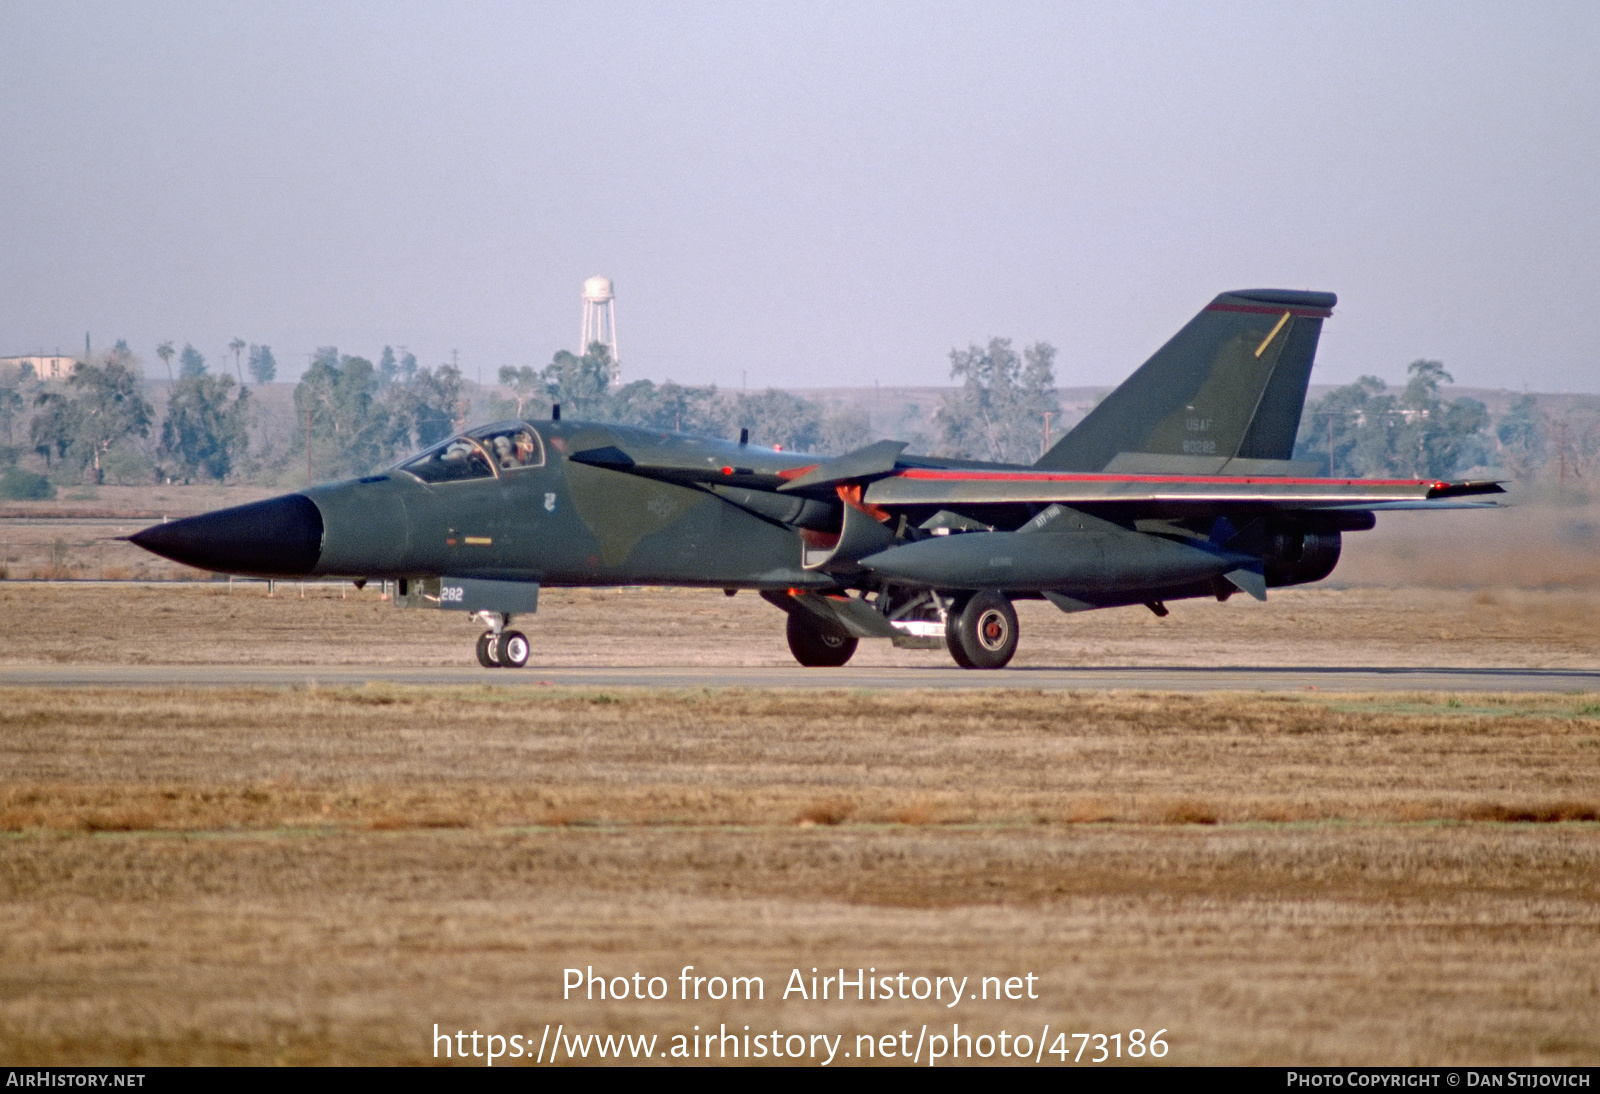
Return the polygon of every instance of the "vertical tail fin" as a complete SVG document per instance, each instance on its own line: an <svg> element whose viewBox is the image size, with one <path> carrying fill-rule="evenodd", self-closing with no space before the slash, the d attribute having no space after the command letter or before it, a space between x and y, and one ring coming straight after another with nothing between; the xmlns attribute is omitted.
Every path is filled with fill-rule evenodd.
<svg viewBox="0 0 1600 1094"><path fill-rule="evenodd" d="M1042 470L1100 472L1116 461L1122 470L1138 470L1134 464L1180 466L1199 473L1219 470L1230 460L1287 460L1291 455L1322 323L1337 301L1335 294L1286 290L1243 290L1219 295L1035 464Z"/></svg>

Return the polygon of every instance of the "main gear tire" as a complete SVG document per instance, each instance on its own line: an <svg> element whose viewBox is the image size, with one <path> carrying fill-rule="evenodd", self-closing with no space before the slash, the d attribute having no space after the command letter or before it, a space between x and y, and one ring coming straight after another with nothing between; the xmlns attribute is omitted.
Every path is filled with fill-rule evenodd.
<svg viewBox="0 0 1600 1094"><path fill-rule="evenodd" d="M529 658L531 648L527 638L522 632L514 630L503 631L500 639L498 653L499 666L510 668L520 668L526 665Z"/></svg>
<svg viewBox="0 0 1600 1094"><path fill-rule="evenodd" d="M787 619L786 637L793 656L800 665L808 667L841 667L850 660L858 646L858 639L841 635L813 625L796 614L790 614Z"/></svg>
<svg viewBox="0 0 1600 1094"><path fill-rule="evenodd" d="M962 667L973 669L997 669L1005 666L1015 654L1018 640L1018 621L1014 610L1008 598L994 592L985 591L974 594L959 610L949 614L946 625L946 645L954 660Z"/></svg>
<svg viewBox="0 0 1600 1094"><path fill-rule="evenodd" d="M481 666L488 668L500 668L500 663L496 640L496 636L492 632L486 631L478 638L476 646L476 657Z"/></svg>

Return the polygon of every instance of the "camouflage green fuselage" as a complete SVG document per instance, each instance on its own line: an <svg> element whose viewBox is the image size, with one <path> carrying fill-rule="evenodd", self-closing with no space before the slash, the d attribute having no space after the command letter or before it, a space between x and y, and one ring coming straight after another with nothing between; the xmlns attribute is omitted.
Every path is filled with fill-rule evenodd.
<svg viewBox="0 0 1600 1094"><path fill-rule="evenodd" d="M721 462L705 466L708 485L663 481L570 459L567 453L601 451L624 439L630 449L676 447L689 454L688 439L623 428L551 422L536 425L545 449L543 463L455 481L427 482L399 468L359 480L318 486L302 491L321 511L324 527L321 552L314 574L373 578L454 575L566 585L664 584L754 588L829 587L833 578L801 569L802 541L797 531L724 500L707 487L772 476L801 462L795 455L695 437L692 458L703 463L708 452Z"/></svg>

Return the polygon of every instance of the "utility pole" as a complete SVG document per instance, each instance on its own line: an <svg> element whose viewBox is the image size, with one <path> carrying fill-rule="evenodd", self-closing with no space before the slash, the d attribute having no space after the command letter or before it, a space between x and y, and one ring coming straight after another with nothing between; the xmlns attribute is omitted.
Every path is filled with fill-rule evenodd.
<svg viewBox="0 0 1600 1094"><path fill-rule="evenodd" d="M1051 439L1050 420L1052 416L1052 412L1043 412L1044 426L1044 442L1041 457L1049 451L1051 444Z"/></svg>

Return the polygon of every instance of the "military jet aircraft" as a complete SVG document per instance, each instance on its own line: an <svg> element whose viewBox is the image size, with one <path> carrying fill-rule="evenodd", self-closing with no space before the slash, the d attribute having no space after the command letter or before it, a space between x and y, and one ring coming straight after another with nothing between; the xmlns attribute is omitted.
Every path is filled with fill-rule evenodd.
<svg viewBox="0 0 1600 1094"><path fill-rule="evenodd" d="M907 455L904 442L884 441L826 460L735 441L568 420L502 422L471 430L373 475L152 527L129 538L145 549L194 567L236 575L396 580L396 603L467 611L483 622L476 655L484 667L521 667L530 658L528 637L509 626L515 616L536 611L539 587L651 584L754 590L786 614L788 645L801 666L844 666L864 637L922 649L942 647L964 668L999 669L1013 658L1019 635L1013 600L1043 598L1066 613L1139 603L1164 616L1169 600L1246 594L1264 600L1268 588L1318 581L1334 570L1344 533L1372 528L1378 510L1492 506L1493 482L1334 479L1290 459L1321 327L1337 300L1332 293L1248 289L1219 295L1031 467Z"/></svg>

